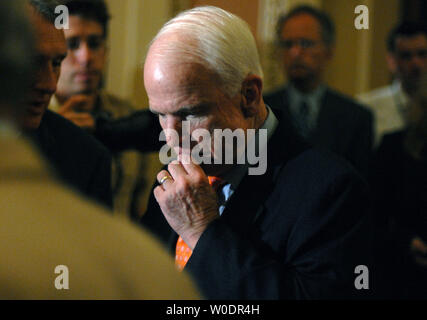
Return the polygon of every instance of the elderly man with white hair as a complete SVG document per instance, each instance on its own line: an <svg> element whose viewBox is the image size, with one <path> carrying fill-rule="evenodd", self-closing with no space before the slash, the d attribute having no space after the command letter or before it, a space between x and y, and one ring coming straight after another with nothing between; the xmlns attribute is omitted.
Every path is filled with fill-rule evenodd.
<svg viewBox="0 0 427 320"><path fill-rule="evenodd" d="M175 256L177 267L189 271L207 298L220 299L297 299L348 298L367 293L361 290L354 271L358 265L370 266L368 202L365 183L345 161L330 154L325 154L311 148L294 133L286 118L278 115L262 101L263 75L254 39L247 24L237 16L216 7L198 7L180 14L165 25L151 43L144 67L144 81L151 111L158 115L168 145L179 156L159 173L147 211L140 222L155 233L171 250ZM260 160L266 160L266 169L257 171L248 151L254 145ZM244 149L235 139L227 139L227 132L243 132ZM202 148L204 161L196 161Z"/></svg>

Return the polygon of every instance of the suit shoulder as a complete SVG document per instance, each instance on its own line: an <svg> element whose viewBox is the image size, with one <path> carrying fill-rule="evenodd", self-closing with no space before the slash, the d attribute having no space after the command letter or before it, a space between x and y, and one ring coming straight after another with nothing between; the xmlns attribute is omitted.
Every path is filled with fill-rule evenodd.
<svg viewBox="0 0 427 320"><path fill-rule="evenodd" d="M328 88L327 93L327 99L331 100L333 105L334 105L347 113L352 115L357 114L362 117L371 118L372 120L373 116L372 111L366 106L357 101L351 97L345 94L336 91L332 89Z"/></svg>
<svg viewBox="0 0 427 320"><path fill-rule="evenodd" d="M348 161L332 152L315 147L311 147L302 152L296 157L289 161L284 167L285 171L294 175L303 183L307 183L308 182L320 185L328 184L342 179L362 182L364 181L360 174L356 170Z"/></svg>
<svg viewBox="0 0 427 320"><path fill-rule="evenodd" d="M264 101L271 107L276 107L276 108L280 107L281 104L283 104L283 96L286 90L285 87L281 87L277 88L264 94L263 97Z"/></svg>
<svg viewBox="0 0 427 320"><path fill-rule="evenodd" d="M385 134L382 138L379 148L380 149L389 149L394 150L399 148L399 146L402 146L403 142L406 132L406 130L399 130L389 133Z"/></svg>
<svg viewBox="0 0 427 320"><path fill-rule="evenodd" d="M103 145L90 134L63 117L54 112L47 110L43 118L43 125L48 132L48 134L54 136L56 141L63 146L66 144L66 148L68 148L76 151L79 150L78 153L87 153L84 155L88 156L92 154L107 155L109 156L109 152L104 145Z"/></svg>
<svg viewBox="0 0 427 320"><path fill-rule="evenodd" d="M360 94L357 96L357 100L361 101L363 103L367 104L374 103L377 101L385 99L385 98L389 98L391 95L392 89L391 91L391 86L384 86L375 89L371 91Z"/></svg>

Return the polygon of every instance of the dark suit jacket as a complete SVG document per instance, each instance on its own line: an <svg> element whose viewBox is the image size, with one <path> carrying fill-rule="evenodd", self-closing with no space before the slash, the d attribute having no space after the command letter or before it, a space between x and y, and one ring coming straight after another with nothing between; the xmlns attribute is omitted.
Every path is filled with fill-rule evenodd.
<svg viewBox="0 0 427 320"><path fill-rule="evenodd" d="M293 134L290 126L282 122L268 143L268 164L266 174L258 176L245 176L227 204L222 216L210 224L199 240L186 267L206 297L210 299L302 299L349 298L360 293L354 287L356 265L370 265L370 220L367 208L369 203L365 182L346 162L331 154L325 154L309 147ZM177 235L168 224L152 194L147 211L141 222L164 242L174 254Z"/></svg>
<svg viewBox="0 0 427 320"><path fill-rule="evenodd" d="M380 275L386 289L385 297L396 299L425 299L427 290L427 269L417 265L410 250L410 245L413 238L418 236L427 244L427 161L413 158L406 150L404 144L409 130L405 129L384 135L375 155L372 167L371 179L375 203L375 220L377 259L376 265L381 269Z"/></svg>
<svg viewBox="0 0 427 320"><path fill-rule="evenodd" d="M85 195L111 208L112 204L111 177L111 156L108 150L92 136L63 117L49 110L47 110L38 129L28 134L39 148L58 175L64 182L73 187Z"/></svg>
<svg viewBox="0 0 427 320"><path fill-rule="evenodd" d="M118 152L135 149L141 152L151 152L158 151L163 144L159 139L160 132L162 131L159 121L158 116L147 110L139 110L127 116L117 119L109 120L101 118L97 119L96 129L94 133L95 137L99 140L113 152Z"/></svg>
<svg viewBox="0 0 427 320"><path fill-rule="evenodd" d="M330 150L344 157L358 169L363 173L367 172L373 145L373 115L368 109L357 103L352 99L329 88L327 88L322 101L318 117L317 126L310 135L308 139L313 145ZM290 116L288 95L286 87L285 87L264 96L264 101L273 108L278 108L284 111L284 115Z"/></svg>

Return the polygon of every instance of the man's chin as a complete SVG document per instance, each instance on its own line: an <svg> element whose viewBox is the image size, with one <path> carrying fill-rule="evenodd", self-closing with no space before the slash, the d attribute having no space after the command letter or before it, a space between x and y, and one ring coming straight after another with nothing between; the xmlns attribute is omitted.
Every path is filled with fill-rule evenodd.
<svg viewBox="0 0 427 320"><path fill-rule="evenodd" d="M39 128L44 113L38 114L39 115L29 114L27 113L22 121L22 127L25 129L30 130L34 130Z"/></svg>

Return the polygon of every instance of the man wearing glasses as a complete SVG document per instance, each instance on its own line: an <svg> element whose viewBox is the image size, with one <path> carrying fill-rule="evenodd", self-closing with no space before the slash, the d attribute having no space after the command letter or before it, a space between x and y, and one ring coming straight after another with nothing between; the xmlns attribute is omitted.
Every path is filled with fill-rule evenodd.
<svg viewBox="0 0 427 320"><path fill-rule="evenodd" d="M106 42L109 15L104 0L70 0L64 2L69 11L69 29L64 29L68 49L68 53L61 66L61 73L54 98L51 103L50 108L67 118L79 126L90 129L94 128L96 117L112 112L109 108L111 104L111 96L101 91L101 83L107 55ZM123 104L119 104L122 109Z"/></svg>
<svg viewBox="0 0 427 320"><path fill-rule="evenodd" d="M280 17L277 26L277 36L278 44L281 48L284 68L289 84L282 88L263 97L268 105L274 108L280 108L288 114L299 133L313 144L332 151L344 157L362 172L366 172L373 141L373 118L371 112L351 99L329 88L323 81L323 75L329 62L333 56L335 37L335 29L332 21L326 14L312 7L303 5L296 7L287 14Z"/></svg>
<svg viewBox="0 0 427 320"><path fill-rule="evenodd" d="M61 75L58 82L57 90L51 101L49 108L81 127L97 135L95 131L101 122L124 117L132 114L135 110L131 104L102 90L102 80L107 58L107 50L106 41L108 33L108 23L110 18L107 5L104 0L67 0L62 3L67 6L69 13L69 29L64 29L68 53L61 66ZM132 193L137 185L145 185L144 178L142 174L142 156L133 151L123 152L116 152L106 145L113 153L113 186L114 208L116 212L128 214L132 205Z"/></svg>

